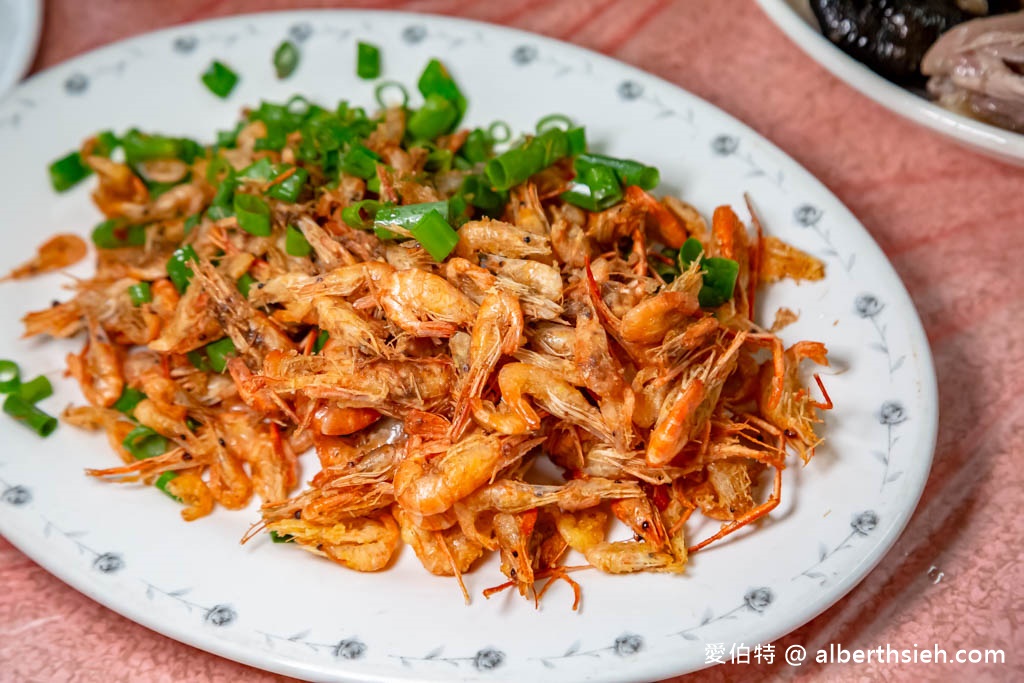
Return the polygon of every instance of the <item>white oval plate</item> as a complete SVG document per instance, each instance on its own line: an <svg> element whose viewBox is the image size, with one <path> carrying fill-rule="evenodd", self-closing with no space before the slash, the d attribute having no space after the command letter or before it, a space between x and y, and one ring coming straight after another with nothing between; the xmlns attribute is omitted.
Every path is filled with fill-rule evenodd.
<svg viewBox="0 0 1024 683"><path fill-rule="evenodd" d="M515 594L482 599L481 590L502 581L493 559L466 577L473 605L464 607L455 582L428 575L406 548L393 568L379 574L358 574L262 538L241 547L237 542L257 511L219 512L189 525L180 520L177 506L155 489L98 482L82 476L82 468L108 466L115 461L104 439L63 426L45 441L5 419L0 420L0 528L11 541L58 577L125 616L178 640L261 668L316 680L616 681L658 679L705 666L705 644L760 643L776 639L830 606L864 577L896 539L916 504L929 470L937 424L936 389L929 349L911 300L879 248L843 205L796 163L744 125L677 87L605 57L539 36L467 21L398 13L324 11L246 16L176 27L102 48L34 77L0 107L2 272L29 255L45 235L62 229L86 234L100 218L83 186L58 197L47 186L46 165L98 129L133 127L205 138L232 125L242 104L285 99L296 91L330 104L343 97L369 106L374 86L354 76L355 40L367 39L383 47L384 77L412 84L431 55L443 58L470 98L469 123L506 119L514 130L529 130L541 115L559 111L586 123L591 144L608 153L640 158L661 167L664 192L679 193L708 213L720 202L741 207L743 191L751 193L769 231L826 260L829 274L822 283L775 286L761 304L766 319L783 303L802 314L784 338L826 341L836 366L825 379L837 407L828 417L827 442L810 466L786 469L782 505L760 529L695 556L685 576L578 574L584 590L582 609L574 614L568 588L556 585L538 610ZM26 373L48 371L56 378L65 354L81 344L18 340L20 316L63 295L64 276L51 275L31 281L0 284L0 357L18 359ZM238 69L243 80L226 103L206 92L198 77L213 57ZM272 75L271 54L282 37L300 38L303 60L293 78L281 83ZM72 383L62 381L44 407L54 412L80 397ZM694 535L707 536L714 525L706 522ZM93 266L83 263L72 272L87 275Z"/></svg>
<svg viewBox="0 0 1024 683"><path fill-rule="evenodd" d="M36 51L42 25L43 5L42 0L0 0L0 98L27 73Z"/></svg>
<svg viewBox="0 0 1024 683"><path fill-rule="evenodd" d="M952 112L887 80L843 52L820 33L817 22L810 9L808 0L756 0L762 9L793 42L828 71L867 97L899 115L949 138L964 146L991 157L1016 165L1024 165L1024 135L1005 130Z"/></svg>

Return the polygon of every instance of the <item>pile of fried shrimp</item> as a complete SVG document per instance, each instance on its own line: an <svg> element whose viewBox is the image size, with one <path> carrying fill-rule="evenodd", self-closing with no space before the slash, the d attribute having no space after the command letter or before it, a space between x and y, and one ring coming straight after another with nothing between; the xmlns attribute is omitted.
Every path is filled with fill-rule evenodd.
<svg viewBox="0 0 1024 683"><path fill-rule="evenodd" d="M208 172L215 154L237 172L261 160L294 165L302 134L292 133L281 150L260 148L268 129L262 120L241 126L235 147L200 154L194 160L152 159L133 167L90 152L93 139L83 143L82 158L98 179L92 196L101 212L123 227L145 225L145 242L99 249L95 276L72 283L72 298L24 317L25 336L85 337L84 348L66 360L87 404L68 407L61 419L79 428L104 431L124 465L87 472L110 481L154 483L160 476L188 522L210 514L214 507L244 509L255 495L263 504L246 540L261 532L356 571L380 571L390 566L404 542L432 574L461 578L492 551L499 552L501 573L490 592L510 588L534 599L556 578L579 587L565 562L570 548L601 572L683 572L690 555L763 517L778 505L788 452L808 463L822 439L814 430L831 404L818 376L800 371L803 360L827 366L825 345L806 340L790 345L752 319L759 287L784 278L810 280L824 277L822 262L764 232L751 206L749 228L728 205L716 208L710 223L691 205L627 184L620 202L601 211L588 211L561 198L574 173L566 158L508 190L504 206L487 217L469 206L452 253L439 262L406 232L361 230L342 219L343 209L370 198L398 206L445 200L454 194L465 169L426 170L428 150L409 145L402 108L381 111L364 143L379 159L374 182L341 171L333 182L310 166L308 184L294 202L269 199L271 234L258 236L240 228L238 216L208 211L218 191ZM705 256L732 260L739 266L732 294L721 306L701 306L702 260L681 267L674 253L688 240L697 240ZM126 437L142 426L163 438L167 450L142 459L126 447ZM195 252L183 290L168 277L168 261L186 245ZM699 542L687 537L687 521L695 511L723 524ZM203 355L210 344L228 338L232 349L219 373ZM462 130L438 139L436 147L457 154L467 135ZM301 232L309 254L284 249L289 228ZM608 540L612 516L634 531L629 540ZM242 178L235 192L259 194L269 181ZM300 473L299 455L313 449L320 467ZM128 412L114 407L129 389L141 398ZM148 284L150 299L140 304L128 294L136 284ZM153 177L173 185L157 197L148 189Z"/></svg>

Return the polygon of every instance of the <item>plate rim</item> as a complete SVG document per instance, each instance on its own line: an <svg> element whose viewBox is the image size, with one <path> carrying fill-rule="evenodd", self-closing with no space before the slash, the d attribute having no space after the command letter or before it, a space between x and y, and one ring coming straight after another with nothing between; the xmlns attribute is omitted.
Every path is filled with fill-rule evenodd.
<svg viewBox="0 0 1024 683"><path fill-rule="evenodd" d="M0 72L0 102L5 97L16 90L20 80L30 69L37 53L43 25L43 17L45 12L43 0L14 0L14 6L20 6L26 20L24 26L26 30L16 34L14 43L16 49L10 67Z"/></svg>
<svg viewBox="0 0 1024 683"><path fill-rule="evenodd" d="M910 351L919 357L922 373L919 377L921 404L934 409L918 417L924 424L914 454L928 458L922 465L912 504L904 504L874 549L875 556L861 562L830 590L831 597L807 611L793 611L776 619L778 634L772 640L780 639L834 606L865 578L891 550L916 510L932 467L938 430L938 403L937 382L931 350L919 315L900 275L869 232L836 195L824 183L764 135L716 105L678 85L629 64L578 45L525 30L477 20L418 12L337 9L300 9L248 13L177 24L119 40L78 55L40 71L10 90L9 97L0 97L0 105L44 81L60 77L55 73L81 61L162 37L167 37L188 28L224 26L252 20L322 16L410 18L457 24L468 29L495 31L577 54L610 65L633 77L649 81L702 103L736 129L754 139L770 152L803 171L808 186L828 196L838 207L842 220L855 223L863 232L866 248L874 249L899 286L892 294L903 297L913 314L906 327ZM257 668L309 680L346 680L376 683L394 680L390 675L299 661L272 651L258 650L243 643L204 635L203 631L161 619L158 613L148 614L143 603L114 591L104 592L95 588L87 575L63 569L55 555L35 551L31 532L14 524L0 530L11 543L55 577L105 607L149 629L187 645ZM668 658L644 660L633 668L608 671L606 675L592 680L620 681L635 680L636 675L661 678L677 675L686 668ZM410 669L406 682L435 681L435 677L419 677ZM697 671L710 665L706 664L686 671ZM494 680L504 680L499 672Z"/></svg>
<svg viewBox="0 0 1024 683"><path fill-rule="evenodd" d="M1016 133L952 112L885 79L851 57L835 46L809 24L792 6L789 0L755 0L764 14L803 52L830 74L869 99L895 114L941 135L947 139L1005 163L1024 166L1024 134Z"/></svg>

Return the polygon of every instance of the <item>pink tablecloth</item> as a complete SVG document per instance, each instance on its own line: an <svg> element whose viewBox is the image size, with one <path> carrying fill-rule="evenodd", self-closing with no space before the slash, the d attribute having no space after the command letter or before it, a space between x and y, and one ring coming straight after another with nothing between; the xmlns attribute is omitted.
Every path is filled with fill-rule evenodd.
<svg viewBox="0 0 1024 683"><path fill-rule="evenodd" d="M803 680L921 679L926 680L1024 680L1024 664L1013 646L1024 645L1019 618L1024 611L1024 569L1020 549L1024 492L1019 458L1024 450L1024 404L1016 401L1024 375L1024 172L967 152L886 112L830 76L790 43L749 0L501 0L448 0L401 2L383 0L350 5L453 14L517 27L568 40L617 57L676 83L732 113L778 144L827 184L852 209L883 248L906 283L922 317L933 349L939 380L942 417L934 468L919 509L895 547L865 581L830 610L777 643L777 651L795 642L813 648L832 643L863 648L889 644L895 647L1000 648L1006 651L1006 665L807 665L793 670L777 658L774 665L724 665L692 676L693 681L766 680L788 675ZM152 682L159 681L290 681L202 652L140 627L71 590L0 538L0 681ZM289 8L286 0L186 0L155 2L50 0L36 70L109 42L172 24L247 11ZM342 5L329 2L305 2L306 6Z"/></svg>

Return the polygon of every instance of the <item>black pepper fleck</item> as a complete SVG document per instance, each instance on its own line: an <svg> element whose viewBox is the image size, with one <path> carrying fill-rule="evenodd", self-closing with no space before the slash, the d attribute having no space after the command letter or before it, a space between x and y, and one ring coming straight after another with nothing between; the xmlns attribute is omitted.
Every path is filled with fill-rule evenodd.
<svg viewBox="0 0 1024 683"><path fill-rule="evenodd" d="M185 461L191 461L193 458L192 454L191 454L187 452L182 455L182 460Z"/></svg>

